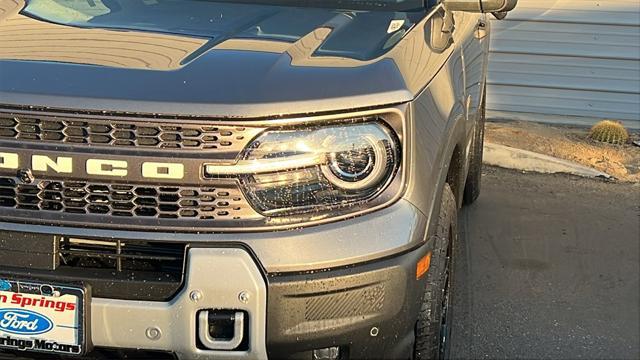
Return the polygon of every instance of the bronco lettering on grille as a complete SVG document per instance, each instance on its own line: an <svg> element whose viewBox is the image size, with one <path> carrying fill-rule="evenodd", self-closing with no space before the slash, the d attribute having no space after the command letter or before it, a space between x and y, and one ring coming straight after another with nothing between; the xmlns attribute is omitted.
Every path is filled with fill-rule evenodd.
<svg viewBox="0 0 640 360"><path fill-rule="evenodd" d="M127 177L129 170L129 165L127 161L123 160L99 159L87 159L83 165L87 174L96 175L118 177ZM139 172L143 178L154 179L172 179L179 180L184 178L185 172L184 165L179 163L149 162L143 162ZM72 157L53 157L35 154L31 156L31 170L38 172L72 173L74 168L77 164ZM18 170L23 164L18 153L0 152L0 169L9 169Z"/></svg>

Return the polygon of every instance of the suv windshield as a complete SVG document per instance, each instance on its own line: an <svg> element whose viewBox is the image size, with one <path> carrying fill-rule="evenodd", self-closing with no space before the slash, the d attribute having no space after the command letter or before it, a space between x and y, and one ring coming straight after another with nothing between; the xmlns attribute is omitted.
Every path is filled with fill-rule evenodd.
<svg viewBox="0 0 640 360"><path fill-rule="evenodd" d="M424 8L425 3L431 3L436 1L428 0L340 0L196 0L199 1L211 1L237 3L264 4L269 5L304 7L317 7L339 9L368 10L393 11L406 11L419 10Z"/></svg>
<svg viewBox="0 0 640 360"><path fill-rule="evenodd" d="M407 11L423 10L425 4L430 6L438 2L435 0L157 0L151 1L145 0L32 0L27 0L27 9L36 7L40 10L46 9L48 14L60 17L68 16L69 10L79 12L92 13L107 8L114 10L124 5L131 6L177 5L191 3L191 4L209 2L266 5L325 8L340 10Z"/></svg>
<svg viewBox="0 0 640 360"><path fill-rule="evenodd" d="M404 23L407 28L413 24L424 14L425 8L422 0L208 0L28 0L22 14L54 23L84 27L93 27L162 32L221 39L234 36L263 38L268 37L288 41L295 41L326 22L338 13L359 12L348 15L353 21L351 28L361 32L371 33L372 29L383 29L385 38L389 35L387 29L391 20L409 20ZM348 44L350 48L358 47L354 44ZM427 5L433 5L433 1L429 1Z"/></svg>

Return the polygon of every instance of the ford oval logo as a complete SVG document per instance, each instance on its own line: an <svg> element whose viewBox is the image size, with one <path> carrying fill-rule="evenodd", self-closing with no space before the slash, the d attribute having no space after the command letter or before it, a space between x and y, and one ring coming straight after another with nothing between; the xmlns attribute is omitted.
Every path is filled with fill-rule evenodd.
<svg viewBox="0 0 640 360"><path fill-rule="evenodd" d="M47 317L34 311L18 309L0 309L0 331L20 335L36 335L48 332L53 328L53 322Z"/></svg>

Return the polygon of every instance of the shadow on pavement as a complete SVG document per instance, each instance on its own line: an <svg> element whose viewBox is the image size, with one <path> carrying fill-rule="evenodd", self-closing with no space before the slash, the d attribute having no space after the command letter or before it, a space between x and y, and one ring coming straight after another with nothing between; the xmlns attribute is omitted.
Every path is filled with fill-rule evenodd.
<svg viewBox="0 0 640 360"><path fill-rule="evenodd" d="M460 214L461 239L457 251L454 325L452 339L452 357L461 359L500 358L606 359L640 358L639 276L640 272L640 186L610 183L561 175L523 174L518 172L494 168L486 168L483 180L483 193L475 204L462 210Z"/></svg>

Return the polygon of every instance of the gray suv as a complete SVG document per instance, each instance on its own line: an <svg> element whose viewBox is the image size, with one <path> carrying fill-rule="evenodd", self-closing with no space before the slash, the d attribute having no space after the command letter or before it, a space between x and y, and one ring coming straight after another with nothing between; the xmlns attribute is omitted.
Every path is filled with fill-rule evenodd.
<svg viewBox="0 0 640 360"><path fill-rule="evenodd" d="M450 295L458 208L477 199L480 189L486 71L490 29L487 12L501 19L517 0L0 0L0 356L39 357L66 356L204 359L445 359L451 328Z"/></svg>

